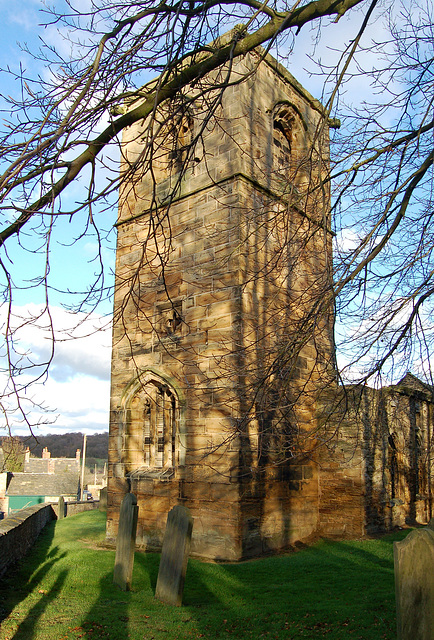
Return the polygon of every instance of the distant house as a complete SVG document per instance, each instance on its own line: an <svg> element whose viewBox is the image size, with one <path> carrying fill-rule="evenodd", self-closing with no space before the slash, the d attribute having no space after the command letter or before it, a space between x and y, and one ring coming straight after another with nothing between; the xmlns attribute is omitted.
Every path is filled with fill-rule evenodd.
<svg viewBox="0 0 434 640"><path fill-rule="evenodd" d="M37 473L16 472L6 474L8 477L5 495L7 499L7 514L26 507L45 502L58 502L59 496L63 496L65 500L77 500L79 492L79 472Z"/></svg>
<svg viewBox="0 0 434 640"><path fill-rule="evenodd" d="M66 501L77 500L80 490L80 450L77 450L75 458L51 458L50 452L45 447L41 458L30 457L30 451L26 452L23 472L6 472L0 473L0 511L5 515L26 507L45 502L57 502L61 495Z"/></svg>
<svg viewBox="0 0 434 640"><path fill-rule="evenodd" d="M30 457L30 453L29 450L26 451L24 465L24 473L55 473L67 471L68 472L80 472L80 449L77 449L75 458L67 458L63 457L57 458L52 458L47 446L42 450L42 458Z"/></svg>

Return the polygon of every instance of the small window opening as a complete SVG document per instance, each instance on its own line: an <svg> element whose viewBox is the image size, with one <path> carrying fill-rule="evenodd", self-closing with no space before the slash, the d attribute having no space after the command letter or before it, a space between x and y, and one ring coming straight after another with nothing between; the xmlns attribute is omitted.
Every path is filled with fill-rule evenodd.
<svg viewBox="0 0 434 640"><path fill-rule="evenodd" d="M169 152L168 156L169 160L169 169L173 172L177 173L181 171L186 160L187 160L189 150L193 137L193 118L188 114L183 114L173 126L171 134L172 140L172 148Z"/></svg>
<svg viewBox="0 0 434 640"><path fill-rule="evenodd" d="M399 478L398 457L398 450L396 442L396 435L393 433L388 436L389 450L389 463L391 488L391 500L397 499Z"/></svg>
<svg viewBox="0 0 434 640"><path fill-rule="evenodd" d="M157 305L157 319L156 328L160 337L166 337L180 335L183 321L182 316L182 301L177 301L175 302L169 302Z"/></svg>
<svg viewBox="0 0 434 640"><path fill-rule="evenodd" d="M292 138L293 118L288 108L286 108L275 114L273 122L274 165L277 172L282 173L286 173L291 165L292 142Z"/></svg>

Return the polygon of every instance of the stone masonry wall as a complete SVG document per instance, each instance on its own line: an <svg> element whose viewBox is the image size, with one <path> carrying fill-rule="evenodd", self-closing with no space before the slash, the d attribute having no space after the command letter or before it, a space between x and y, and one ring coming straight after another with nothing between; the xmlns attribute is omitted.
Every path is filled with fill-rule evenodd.
<svg viewBox="0 0 434 640"><path fill-rule="evenodd" d="M43 503L22 509L0 521L0 576L4 574L13 564L25 556L36 540L41 532L48 523L56 519L58 514L58 503ZM66 515L71 515L98 508L99 501L90 501L86 502L65 502Z"/></svg>
<svg viewBox="0 0 434 640"><path fill-rule="evenodd" d="M47 524L56 518L53 508L51 504L41 504L25 508L12 515L0 521L0 576L4 574L10 566L23 557L34 543L42 530Z"/></svg>

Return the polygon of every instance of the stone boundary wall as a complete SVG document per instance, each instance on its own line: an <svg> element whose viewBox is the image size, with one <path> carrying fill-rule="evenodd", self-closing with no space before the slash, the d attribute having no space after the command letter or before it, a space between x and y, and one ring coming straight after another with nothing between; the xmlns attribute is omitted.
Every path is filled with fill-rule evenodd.
<svg viewBox="0 0 434 640"><path fill-rule="evenodd" d="M50 522L56 518L52 504L48 503L44 504L35 505L22 509L0 521L0 576L4 574L9 567L24 556L35 541L44 527Z"/></svg>
<svg viewBox="0 0 434 640"><path fill-rule="evenodd" d="M91 501L71 502L65 502L65 517L86 511L97 509L99 508L99 501L95 501ZM58 519L58 503L52 503L51 505L55 513Z"/></svg>
<svg viewBox="0 0 434 640"><path fill-rule="evenodd" d="M0 577L6 572L8 568L25 555L34 543L41 532L48 523L57 518L58 503L42 503L22 509L0 521ZM67 516L99 508L99 501L87 501L85 502L70 502L65 504Z"/></svg>

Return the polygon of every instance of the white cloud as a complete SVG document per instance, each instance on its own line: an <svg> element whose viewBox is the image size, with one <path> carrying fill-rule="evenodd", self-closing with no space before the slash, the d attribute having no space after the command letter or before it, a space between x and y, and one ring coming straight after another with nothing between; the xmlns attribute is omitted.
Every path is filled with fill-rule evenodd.
<svg viewBox="0 0 434 640"><path fill-rule="evenodd" d="M50 376L47 382L39 387L37 395L47 398L55 405L56 411L53 417L57 416L56 423L40 426L36 432L41 435L48 433L63 433L77 431L89 434L108 430L108 420L110 393L110 388L107 381L95 379L87 375L77 375L66 383L53 380ZM24 426L13 430L24 435L29 430ZM40 413L40 417L45 418L44 414Z"/></svg>
<svg viewBox="0 0 434 640"><path fill-rule="evenodd" d="M39 305L29 304L13 310L12 325L15 330L14 343L16 350L25 355L19 364L36 365L16 376L16 381L22 388L43 371L43 365L50 359L54 336L54 355L46 377L31 385L22 393L23 407L28 413L31 423L55 420L55 424L38 427L39 434L66 431L85 431L89 433L108 429L108 420L110 385L111 328L109 319L95 314L72 314L59 307L51 307L50 312L54 330L52 335L48 313L41 313ZM21 423L13 396L11 396L9 406L12 411L12 424L16 433L28 433L28 427ZM10 380L3 369L0 380L4 389L11 389ZM50 408L50 412L46 413L34 403ZM6 308L1 309L4 330Z"/></svg>
<svg viewBox="0 0 434 640"><path fill-rule="evenodd" d="M340 252L345 253L355 251L360 244L361 238L357 235L355 231L349 228L345 228L338 231L335 236L333 242L333 248L334 252Z"/></svg>

